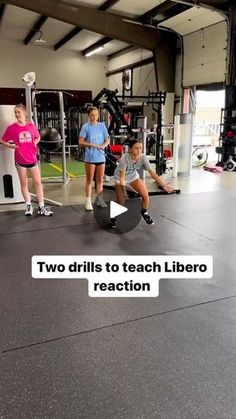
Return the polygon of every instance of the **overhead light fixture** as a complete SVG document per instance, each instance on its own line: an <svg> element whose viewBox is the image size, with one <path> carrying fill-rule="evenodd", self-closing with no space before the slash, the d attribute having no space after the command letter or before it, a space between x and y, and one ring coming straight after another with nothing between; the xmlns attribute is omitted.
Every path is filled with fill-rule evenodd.
<svg viewBox="0 0 236 419"><path fill-rule="evenodd" d="M45 44L47 41L42 38L42 32L43 31L39 30L35 32L40 35L34 40L34 44L38 45Z"/></svg>
<svg viewBox="0 0 236 419"><path fill-rule="evenodd" d="M86 53L85 52L85 57L88 57L94 54L95 54L103 49L105 47L102 45L98 47L89 51Z"/></svg>

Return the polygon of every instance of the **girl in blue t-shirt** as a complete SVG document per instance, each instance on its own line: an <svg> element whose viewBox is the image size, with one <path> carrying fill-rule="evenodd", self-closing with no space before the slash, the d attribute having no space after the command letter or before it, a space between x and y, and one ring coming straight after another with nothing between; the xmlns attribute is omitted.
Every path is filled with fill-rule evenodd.
<svg viewBox="0 0 236 419"><path fill-rule="evenodd" d="M83 125L80 132L79 143L80 147L85 147L85 168L86 176L85 193L86 195L85 210L94 210L91 202L92 186L95 172L96 174L96 181L97 193L96 204L104 209L107 206L102 197L103 187L103 179L105 168L105 154L104 150L109 143L109 138L107 130L104 123L98 122L98 109L95 107L89 107L87 111L89 121Z"/></svg>

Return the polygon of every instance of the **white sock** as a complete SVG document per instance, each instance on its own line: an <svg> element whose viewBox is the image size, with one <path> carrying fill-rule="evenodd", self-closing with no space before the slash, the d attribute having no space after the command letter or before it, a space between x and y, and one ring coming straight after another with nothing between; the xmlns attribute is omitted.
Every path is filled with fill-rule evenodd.
<svg viewBox="0 0 236 419"><path fill-rule="evenodd" d="M39 206L40 208L44 207L44 201L40 201L42 202L39 202Z"/></svg>
<svg viewBox="0 0 236 419"><path fill-rule="evenodd" d="M91 202L91 197L86 197L86 202Z"/></svg>
<svg viewBox="0 0 236 419"><path fill-rule="evenodd" d="M28 200L24 203L26 203L26 207L27 206L31 205L31 200Z"/></svg>

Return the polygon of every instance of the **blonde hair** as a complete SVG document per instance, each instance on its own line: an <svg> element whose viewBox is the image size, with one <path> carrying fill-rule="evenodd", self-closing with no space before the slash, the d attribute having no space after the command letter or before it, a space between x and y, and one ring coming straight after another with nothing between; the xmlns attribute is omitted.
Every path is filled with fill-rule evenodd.
<svg viewBox="0 0 236 419"><path fill-rule="evenodd" d="M20 103L16 105L15 104L14 111L18 108L22 109L25 113L27 113L27 109L25 105L21 103Z"/></svg>

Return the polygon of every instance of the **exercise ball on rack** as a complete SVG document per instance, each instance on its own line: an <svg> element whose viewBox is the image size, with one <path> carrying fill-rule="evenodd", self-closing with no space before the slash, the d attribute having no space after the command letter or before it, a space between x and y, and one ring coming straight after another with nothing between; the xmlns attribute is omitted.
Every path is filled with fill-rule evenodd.
<svg viewBox="0 0 236 419"><path fill-rule="evenodd" d="M57 151L60 147L63 140L62 139L60 134L56 128L55 128L46 127L41 129L40 134L41 139L39 143L39 146L42 151L51 152Z"/></svg>

